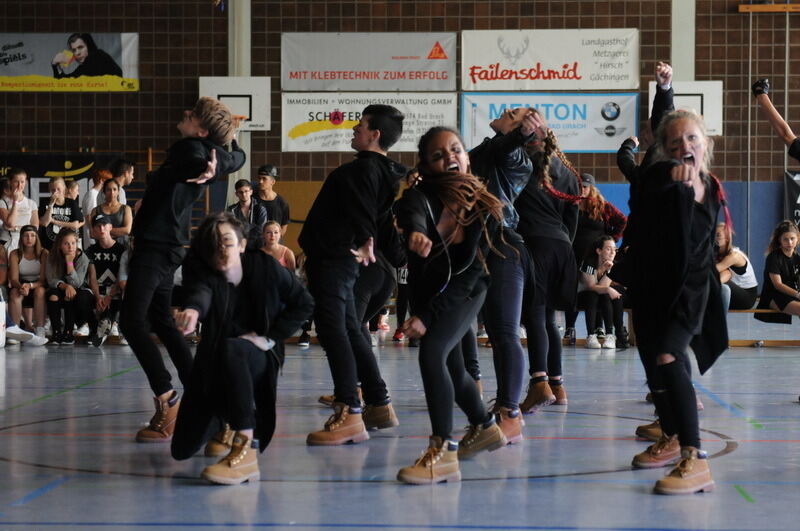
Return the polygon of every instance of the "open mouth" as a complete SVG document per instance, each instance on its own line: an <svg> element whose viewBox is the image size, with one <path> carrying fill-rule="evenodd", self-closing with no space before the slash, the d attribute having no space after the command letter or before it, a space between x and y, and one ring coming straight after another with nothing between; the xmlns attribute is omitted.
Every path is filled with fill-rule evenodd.
<svg viewBox="0 0 800 531"><path fill-rule="evenodd" d="M689 153L688 153L684 155L683 156L681 160L682 163L688 165L694 165L695 163L695 159L693 154Z"/></svg>
<svg viewBox="0 0 800 531"><path fill-rule="evenodd" d="M447 171L459 171L459 167L457 162L453 162L447 166Z"/></svg>

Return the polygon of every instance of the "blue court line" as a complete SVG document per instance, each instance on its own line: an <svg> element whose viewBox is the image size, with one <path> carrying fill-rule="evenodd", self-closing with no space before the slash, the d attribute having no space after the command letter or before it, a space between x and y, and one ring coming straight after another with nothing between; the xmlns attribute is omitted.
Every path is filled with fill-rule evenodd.
<svg viewBox="0 0 800 531"><path fill-rule="evenodd" d="M730 404L698 382L693 382L696 389L699 389L711 399L723 408L727 409L737 417L740 418L747 418L747 415L741 410Z"/></svg>
<svg viewBox="0 0 800 531"><path fill-rule="evenodd" d="M31 492L22 498L10 504L10 506L22 506L35 499L42 496L66 482L70 480L71 476L65 476L52 481L41 487Z"/></svg>
<svg viewBox="0 0 800 531"><path fill-rule="evenodd" d="M303 523L295 522L243 523L229 522L225 523L195 522L61 522L41 522L25 521L5 522L0 519L0 524L7 526L29 526L42 527L46 526L77 527L128 527L132 526L143 527L257 527L334 528L427 529L487 529L510 530L540 530L573 531L585 530L600 531L750 531L742 528L730 529L687 528L671 527L667 528L655 527L597 527L575 526L521 526L476 525L454 524L384 524L368 523L364 524L354 523Z"/></svg>

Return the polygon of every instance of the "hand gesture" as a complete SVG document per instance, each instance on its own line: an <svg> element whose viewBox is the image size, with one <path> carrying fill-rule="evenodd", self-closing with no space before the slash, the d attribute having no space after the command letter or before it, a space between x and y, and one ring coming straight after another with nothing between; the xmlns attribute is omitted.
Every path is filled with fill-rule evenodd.
<svg viewBox="0 0 800 531"><path fill-rule="evenodd" d="M521 127L521 132L523 136L527 137L533 134L537 140L542 140L547 136L548 128L545 119L541 114L533 112L528 112L523 119Z"/></svg>
<svg viewBox="0 0 800 531"><path fill-rule="evenodd" d="M420 232L415 231L410 234L408 241L408 247L410 251L414 252L423 258L426 258L429 254L432 247L432 241L427 236Z"/></svg>
<svg viewBox="0 0 800 531"><path fill-rule="evenodd" d="M762 94L768 95L770 88L769 80L766 78L761 78L754 82L752 86L752 94L756 97Z"/></svg>
<svg viewBox="0 0 800 531"><path fill-rule="evenodd" d="M607 294L611 300L615 300L620 299L621 295L617 290L612 287L608 287Z"/></svg>
<svg viewBox="0 0 800 531"><path fill-rule="evenodd" d="M30 283L22 283L20 288L19 290L20 294L24 297L28 296L30 292Z"/></svg>
<svg viewBox="0 0 800 531"><path fill-rule="evenodd" d="M70 62L70 58L64 53L62 52L58 52L53 58L51 62L51 64L56 65L60 65L67 64Z"/></svg>
<svg viewBox="0 0 800 531"><path fill-rule="evenodd" d="M76 289L71 285L67 284L64 293L65 298L67 301L71 301L76 295Z"/></svg>
<svg viewBox="0 0 800 531"><path fill-rule="evenodd" d="M699 177L699 170L693 166L691 166L684 164L680 164L673 167L671 171L671 176L673 181L680 182L687 186L692 186L695 179Z"/></svg>
<svg viewBox="0 0 800 531"><path fill-rule="evenodd" d="M634 136L632 136L627 139L630 140L634 143L635 146L633 147L638 147L640 143L638 137Z"/></svg>
<svg viewBox="0 0 800 531"><path fill-rule="evenodd" d="M55 204L57 200L61 199L61 192L59 189L55 189L51 195L50 200L50 204L51 206Z"/></svg>
<svg viewBox="0 0 800 531"><path fill-rule="evenodd" d="M672 68L669 64L662 62L658 62L656 66L655 72L655 76L657 84L663 89L669 88L672 82L673 73Z"/></svg>
<svg viewBox="0 0 800 531"><path fill-rule="evenodd" d="M427 329L423 322L416 316L413 316L403 323L401 330L404 334L410 338L420 338L425 335Z"/></svg>
<svg viewBox="0 0 800 531"><path fill-rule="evenodd" d="M371 236L362 246L357 249L351 251L357 262L367 267L370 263L374 263L376 259L373 251L374 241Z"/></svg>
<svg viewBox="0 0 800 531"><path fill-rule="evenodd" d="M192 309L186 309L177 313L175 320L177 329L186 336L195 330L199 316L198 310Z"/></svg>
<svg viewBox="0 0 800 531"><path fill-rule="evenodd" d="M216 149L211 150L210 158L205 171L196 178L192 179L187 179L186 182L191 183L202 184L208 181L214 177L216 173L217 162L216 153Z"/></svg>

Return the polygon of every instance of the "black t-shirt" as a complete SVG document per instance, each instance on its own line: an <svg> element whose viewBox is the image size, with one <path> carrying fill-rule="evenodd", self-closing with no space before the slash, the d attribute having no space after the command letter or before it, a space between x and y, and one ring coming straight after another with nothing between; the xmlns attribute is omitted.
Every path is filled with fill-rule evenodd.
<svg viewBox="0 0 800 531"><path fill-rule="evenodd" d="M101 294L107 294L108 290L117 282L118 278L121 257L125 250L125 246L115 241L113 245L107 249L103 248L99 243L95 243L86 250L87 257L94 266L99 287Z"/></svg>
<svg viewBox="0 0 800 531"><path fill-rule="evenodd" d="M788 150L788 155L797 160L800 161L800 138L795 138Z"/></svg>
<svg viewBox="0 0 800 531"><path fill-rule="evenodd" d="M798 278L800 275L800 255L794 253L791 257L787 257L780 249L772 252L767 256L764 271L764 289L765 295L777 292L769 276L770 273L779 275L783 284L795 290L798 290Z"/></svg>
<svg viewBox="0 0 800 531"><path fill-rule="evenodd" d="M268 216L267 221L277 221L281 226L289 224L289 205L280 195L276 195L275 199L269 201L257 198L259 204L261 204L266 209Z"/></svg>
<svg viewBox="0 0 800 531"><path fill-rule="evenodd" d="M50 207L52 219L63 222L68 222L83 221L83 215L78 201L68 198L64 198L64 202L62 205L54 204ZM44 245L49 249L61 228L62 227L55 226L52 222L39 232L41 236L48 241ZM39 208L39 214L40 218L44 215L50 202L50 198L43 198Z"/></svg>

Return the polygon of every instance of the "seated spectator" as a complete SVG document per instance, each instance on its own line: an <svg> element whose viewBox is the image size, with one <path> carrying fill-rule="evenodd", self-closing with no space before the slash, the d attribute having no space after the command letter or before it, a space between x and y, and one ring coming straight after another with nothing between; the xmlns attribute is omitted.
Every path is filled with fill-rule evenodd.
<svg viewBox="0 0 800 531"><path fill-rule="evenodd" d="M0 205L0 244L4 245L10 251L17 249L20 236L20 228L27 225L31 225L37 228L39 227L39 217L35 202L24 195L27 182L27 175L25 171L19 168L12 168L7 174L8 178L5 182L7 186L3 187Z"/></svg>
<svg viewBox="0 0 800 531"><path fill-rule="evenodd" d="M268 220L273 221L277 221L281 227L281 238L285 234L288 227L289 219L289 205L282 197L273 190L273 186L278 178L278 167L268 164L259 167L257 176L258 186L258 192L256 200L267 210Z"/></svg>
<svg viewBox="0 0 800 531"><path fill-rule="evenodd" d="M738 248L732 246L732 234L729 227L724 223L719 223L716 229L717 262L716 267L720 275L720 281L728 293L728 309L735 310L742 310L751 309L755 304L758 293L758 284L753 267L747 256Z"/></svg>
<svg viewBox="0 0 800 531"><path fill-rule="evenodd" d="M775 322L787 324L791 324L791 315L800 315L800 287L798 280L800 273L800 256L797 252L797 245L800 232L794 222L785 219L774 229L770 241L764 269L764 275L761 294L757 309L774 309L789 315L754 314L756 319L767 322Z"/></svg>
<svg viewBox="0 0 800 531"><path fill-rule="evenodd" d="M93 235L97 241L85 251L90 261L88 272L88 281L95 299L95 309L98 314L99 323L96 332L90 336L90 343L97 347L101 346L111 331L113 323L117 321L122 293L118 280L120 261L125 248L119 241L115 241L111 236L112 225L110 216L99 214L92 220Z"/></svg>
<svg viewBox="0 0 800 531"><path fill-rule="evenodd" d="M71 180L66 182L65 197L74 200L80 204L79 194L80 190L80 186L78 180Z"/></svg>
<svg viewBox="0 0 800 531"><path fill-rule="evenodd" d="M243 179L239 179L235 184L235 192L238 199L237 203L228 206L226 210L230 212L245 225L245 232L247 240L247 250L256 250L264 245L262 231L268 219L267 211L259 202L252 199L253 190L250 181Z"/></svg>
<svg viewBox="0 0 800 531"><path fill-rule="evenodd" d="M69 229L76 233L84 224L83 216L78 202L66 196L66 186L63 178L58 177L51 180L49 187L51 195L49 198L44 198L39 207L40 231L40 237L44 247L51 250L57 235L61 230Z"/></svg>
<svg viewBox="0 0 800 531"><path fill-rule="evenodd" d="M612 281L608 274L613 267L617 249L612 236L604 235L597 239L592 250L585 257L580 267L580 276L577 305L585 311L587 332L589 333L586 344L587 348L600 349L601 345L598 338L598 333L595 329L597 312L600 311L606 324L606 333L602 348L617 349L617 339L623 349L627 346L627 338L624 332L623 321L624 306L622 296L625 290L619 286L613 286ZM611 334L611 325L612 321L616 336Z"/></svg>
<svg viewBox="0 0 800 531"><path fill-rule="evenodd" d="M81 205L82 212L85 216L85 224L83 228L83 244L85 250L95 242L91 236L92 229L91 224L91 216L94 209L98 203L98 197L101 193L104 183L112 178L111 172L104 169L93 171L92 180L92 184L85 195Z"/></svg>
<svg viewBox="0 0 800 531"><path fill-rule="evenodd" d="M57 233L56 237L46 263L46 276L48 288L46 295L48 312L52 328L51 343L58 345L74 345L73 329L76 321L80 324L88 322L92 334L96 334L97 324L93 314L94 300L87 279L89 259L78 247L76 231L66 228ZM64 313L63 324L61 317L62 309Z"/></svg>
<svg viewBox="0 0 800 531"><path fill-rule="evenodd" d="M294 271L296 267L294 252L286 246L279 243L281 235L281 227L277 221L268 221L263 228L263 235L264 243L260 250L274 258L283 266L289 270Z"/></svg>
<svg viewBox="0 0 800 531"><path fill-rule="evenodd" d="M258 479L260 475L256 451L250 446L255 438L262 452L269 444L275 429L275 408L278 374L284 358L284 340L292 335L313 310L313 299L294 274L263 253L245 253L244 226L228 212L207 217L197 231L184 265L185 284L188 294L186 309L177 316L176 325L185 334L192 333L200 319L203 323L203 335L196 354L190 380L181 403L171 444L172 456L178 460L188 459L206 444L205 455L222 457L221 461L204 469L201 476L212 483L233 485Z"/></svg>
<svg viewBox="0 0 800 531"><path fill-rule="evenodd" d="M112 223L111 236L124 246L128 246L128 241L132 226L133 218L132 210L128 205L124 204L119 201L119 193L120 187L116 180L112 179L104 182L102 191L104 197L104 201L94 208L91 214L92 219L100 215L108 216Z"/></svg>
<svg viewBox="0 0 800 531"><path fill-rule="evenodd" d="M9 311L12 320L17 323L21 323L23 318L27 327L35 331L36 336L45 338L45 294L47 284L45 274L48 252L42 246L38 236L37 228L31 225L26 225L20 229L20 246L11 252L9 260L9 284L10 288Z"/></svg>

